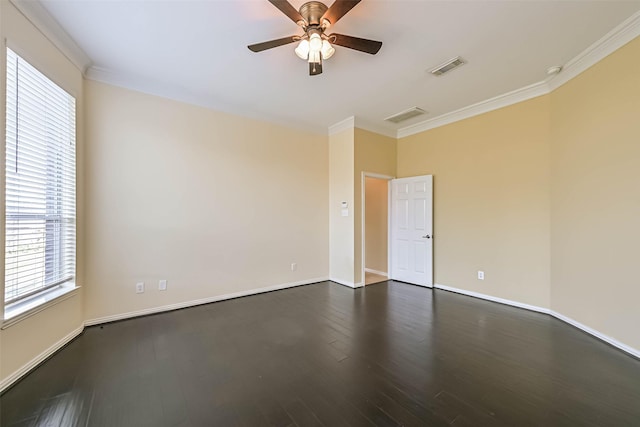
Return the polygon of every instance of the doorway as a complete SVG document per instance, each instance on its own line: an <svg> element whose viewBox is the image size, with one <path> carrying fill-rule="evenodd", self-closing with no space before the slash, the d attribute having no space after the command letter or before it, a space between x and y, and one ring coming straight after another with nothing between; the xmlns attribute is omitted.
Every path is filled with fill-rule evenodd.
<svg viewBox="0 0 640 427"><path fill-rule="evenodd" d="M388 254L389 208L389 183L392 177L368 173L363 173L363 207L362 234L363 238L362 247L363 272L364 284L368 285L388 280Z"/></svg>

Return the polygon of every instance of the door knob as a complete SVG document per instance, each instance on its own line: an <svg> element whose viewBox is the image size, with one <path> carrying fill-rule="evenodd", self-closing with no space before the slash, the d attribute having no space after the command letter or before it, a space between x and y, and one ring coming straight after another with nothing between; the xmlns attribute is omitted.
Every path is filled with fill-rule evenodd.
<svg viewBox="0 0 640 427"><path fill-rule="evenodd" d="M426 235L422 236L422 238L430 239L432 237L429 235Z"/></svg>

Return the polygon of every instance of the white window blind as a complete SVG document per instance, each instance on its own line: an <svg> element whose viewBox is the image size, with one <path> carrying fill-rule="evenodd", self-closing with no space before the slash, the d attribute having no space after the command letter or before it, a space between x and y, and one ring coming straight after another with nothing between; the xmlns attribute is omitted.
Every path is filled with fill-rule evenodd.
<svg viewBox="0 0 640 427"><path fill-rule="evenodd" d="M6 217L5 240L5 304L10 304L73 279L75 274L76 241L75 124L75 99L11 50L7 48L6 150L6 174L5 201Z"/></svg>

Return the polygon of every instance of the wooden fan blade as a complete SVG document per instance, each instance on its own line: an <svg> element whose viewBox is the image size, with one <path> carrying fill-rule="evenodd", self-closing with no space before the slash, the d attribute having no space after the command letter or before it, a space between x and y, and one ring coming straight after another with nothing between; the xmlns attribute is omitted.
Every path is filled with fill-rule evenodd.
<svg viewBox="0 0 640 427"><path fill-rule="evenodd" d="M379 51L382 45L382 42L345 35L339 34L333 34L329 35L329 39L330 43L367 53L374 55Z"/></svg>
<svg viewBox="0 0 640 427"><path fill-rule="evenodd" d="M255 44L247 46L252 52L260 52L269 49L292 43L300 38L296 36L290 36L288 37L282 38Z"/></svg>
<svg viewBox="0 0 640 427"><path fill-rule="evenodd" d="M297 23L302 23L307 24L305 20L299 12L286 0L267 0L293 21Z"/></svg>
<svg viewBox="0 0 640 427"><path fill-rule="evenodd" d="M329 21L332 26L362 0L336 0L329 8L324 14L320 20L321 24L324 18Z"/></svg>

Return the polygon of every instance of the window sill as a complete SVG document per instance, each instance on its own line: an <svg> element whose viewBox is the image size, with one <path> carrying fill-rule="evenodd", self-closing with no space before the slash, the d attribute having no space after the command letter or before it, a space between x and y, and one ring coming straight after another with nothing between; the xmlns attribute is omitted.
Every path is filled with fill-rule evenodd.
<svg viewBox="0 0 640 427"><path fill-rule="evenodd" d="M72 282L68 282L57 287L5 307L4 314L4 319L0 328L3 330L17 323L67 299L77 294L80 287Z"/></svg>

